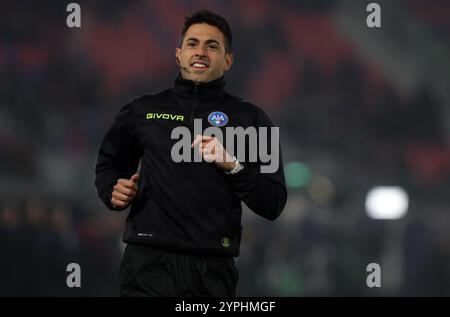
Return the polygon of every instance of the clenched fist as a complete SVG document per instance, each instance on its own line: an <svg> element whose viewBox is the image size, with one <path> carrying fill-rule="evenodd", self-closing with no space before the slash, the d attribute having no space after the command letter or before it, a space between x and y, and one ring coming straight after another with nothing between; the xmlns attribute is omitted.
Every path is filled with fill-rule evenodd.
<svg viewBox="0 0 450 317"><path fill-rule="evenodd" d="M129 204L135 197L138 191L138 187L137 183L139 179L139 173L135 173L130 179L118 179L117 184L113 188L111 202L114 208L124 208L129 205Z"/></svg>

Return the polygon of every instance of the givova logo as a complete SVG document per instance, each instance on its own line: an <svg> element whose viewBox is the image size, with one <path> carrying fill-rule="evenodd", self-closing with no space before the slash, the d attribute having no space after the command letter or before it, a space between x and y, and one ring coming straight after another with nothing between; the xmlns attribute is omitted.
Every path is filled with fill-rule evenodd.
<svg viewBox="0 0 450 317"><path fill-rule="evenodd" d="M231 243L229 238L227 237L223 237L221 241L221 243L224 248L228 248L229 247Z"/></svg>
<svg viewBox="0 0 450 317"><path fill-rule="evenodd" d="M175 121L184 121L184 117L185 116L176 114L160 113L148 113L146 114L146 118L147 120L156 119L168 120Z"/></svg>

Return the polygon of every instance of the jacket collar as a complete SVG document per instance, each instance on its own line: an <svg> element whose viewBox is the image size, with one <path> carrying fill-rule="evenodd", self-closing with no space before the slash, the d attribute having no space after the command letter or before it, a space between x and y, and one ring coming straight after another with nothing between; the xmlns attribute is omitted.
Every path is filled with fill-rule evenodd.
<svg viewBox="0 0 450 317"><path fill-rule="evenodd" d="M195 100L198 105L208 105L212 103L219 103L224 97L226 93L224 88L225 84L225 80L223 76L210 82L197 84L192 81L182 78L179 73L174 84L173 88L175 95L181 98L185 101L192 102Z"/></svg>

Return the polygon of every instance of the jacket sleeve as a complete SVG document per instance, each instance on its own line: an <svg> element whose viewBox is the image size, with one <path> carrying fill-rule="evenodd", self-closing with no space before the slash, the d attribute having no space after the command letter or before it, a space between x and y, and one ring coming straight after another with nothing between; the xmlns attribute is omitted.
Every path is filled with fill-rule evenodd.
<svg viewBox="0 0 450 317"><path fill-rule="evenodd" d="M257 162L252 162L242 163L244 169L235 174L230 174L226 175L228 181L235 195L241 199L255 213L269 220L275 220L281 213L286 203L287 195L281 150L281 146L277 143L278 149L278 165L276 169L266 173L261 173L261 166L269 164L262 163L259 154ZM274 153L270 146L270 142L272 134L270 128L274 126L270 120L263 111L258 109L257 124L256 128L264 127L268 128L267 141L268 153ZM258 129L258 144L261 136ZM257 148L260 149L259 143Z"/></svg>
<svg viewBox="0 0 450 317"><path fill-rule="evenodd" d="M110 210L122 210L126 208L116 208L112 206L111 199L113 188L119 178L124 178L129 179L136 172L141 155L137 142L136 129L137 121L133 111L132 103L123 107L116 116L112 125L109 129L101 145L98 156L95 172L96 173L95 184L98 194L101 199Z"/></svg>

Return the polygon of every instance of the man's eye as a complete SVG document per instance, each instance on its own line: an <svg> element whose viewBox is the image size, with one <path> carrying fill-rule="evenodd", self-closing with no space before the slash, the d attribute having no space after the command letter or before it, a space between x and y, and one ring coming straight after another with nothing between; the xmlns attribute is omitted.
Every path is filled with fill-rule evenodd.
<svg viewBox="0 0 450 317"><path fill-rule="evenodd" d="M215 50L219 48L215 45L210 45L209 48Z"/></svg>
<svg viewBox="0 0 450 317"><path fill-rule="evenodd" d="M190 47L194 47L195 45L195 43L191 42L192 43L188 43L187 46Z"/></svg>

